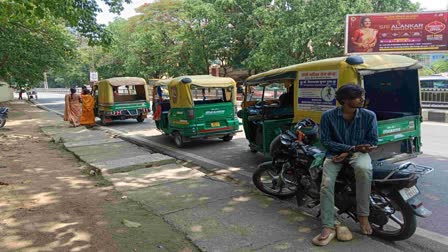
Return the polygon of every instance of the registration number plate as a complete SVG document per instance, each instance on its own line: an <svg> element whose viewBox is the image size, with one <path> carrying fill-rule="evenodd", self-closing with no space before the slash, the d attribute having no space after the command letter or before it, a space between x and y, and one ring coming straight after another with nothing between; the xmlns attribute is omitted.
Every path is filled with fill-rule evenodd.
<svg viewBox="0 0 448 252"><path fill-rule="evenodd" d="M212 122L211 125L213 127L219 127L220 125L220 123L218 122Z"/></svg>
<svg viewBox="0 0 448 252"><path fill-rule="evenodd" d="M405 201L406 201L419 194L419 191L417 187L415 186L413 186L409 188L404 188L400 190L399 191L400 194Z"/></svg>

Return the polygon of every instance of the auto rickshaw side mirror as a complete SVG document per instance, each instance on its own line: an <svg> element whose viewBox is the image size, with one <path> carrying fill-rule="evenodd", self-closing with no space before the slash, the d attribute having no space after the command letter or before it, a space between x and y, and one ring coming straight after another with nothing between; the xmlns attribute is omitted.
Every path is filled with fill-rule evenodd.
<svg viewBox="0 0 448 252"><path fill-rule="evenodd" d="M193 81L189 78L185 78L181 79L181 81L183 84L187 84L192 82Z"/></svg>

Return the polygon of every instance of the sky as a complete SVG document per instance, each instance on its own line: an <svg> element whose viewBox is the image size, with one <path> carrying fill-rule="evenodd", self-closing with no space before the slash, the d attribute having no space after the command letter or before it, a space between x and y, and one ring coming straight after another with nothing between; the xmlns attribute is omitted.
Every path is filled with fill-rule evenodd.
<svg viewBox="0 0 448 252"><path fill-rule="evenodd" d="M98 23L107 25L110 21L111 23L115 17L119 17L115 14L111 14L108 10L108 6L104 4L104 2L100 0L96 0L98 4L103 11L104 12L97 14L97 19ZM153 1L151 0L133 0L131 4L126 4L124 5L124 9L119 16L123 18L128 18L137 14L134 10L136 8L144 4L145 3L149 3Z"/></svg>
<svg viewBox="0 0 448 252"><path fill-rule="evenodd" d="M439 10L446 10L448 6L448 0L410 0L413 2L419 2L421 7L426 11ZM125 4L124 9L121 14L120 17L124 18L128 18L136 14L134 9L146 3L152 2L154 0L133 0L131 4ZM107 6L100 0L96 0L103 12L97 15L97 21L102 24L107 24L113 20L117 15L109 13L107 10Z"/></svg>

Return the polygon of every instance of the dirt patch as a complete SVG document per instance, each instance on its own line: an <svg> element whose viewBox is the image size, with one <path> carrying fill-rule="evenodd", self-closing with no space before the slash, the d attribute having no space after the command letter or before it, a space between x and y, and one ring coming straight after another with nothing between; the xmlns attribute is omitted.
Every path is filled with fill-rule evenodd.
<svg viewBox="0 0 448 252"><path fill-rule="evenodd" d="M53 143L40 131L39 127L50 123L48 112L37 109L26 103L7 104L11 112L5 127L0 131L0 251L151 251L155 250L176 251L195 251L195 246L159 218L147 212L135 204L124 199L100 176L91 177L85 164L79 161L70 153L64 150L60 144ZM141 223L142 227L131 229L121 223L122 218Z"/></svg>

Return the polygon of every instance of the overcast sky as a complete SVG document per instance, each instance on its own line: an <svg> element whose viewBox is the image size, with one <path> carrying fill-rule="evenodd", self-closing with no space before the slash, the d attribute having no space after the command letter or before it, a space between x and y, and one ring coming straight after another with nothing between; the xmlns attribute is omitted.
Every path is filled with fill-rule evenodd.
<svg viewBox="0 0 448 252"><path fill-rule="evenodd" d="M435 10L446 10L448 6L448 0L410 0L413 2L419 2L422 8L428 11ZM136 14L134 9L146 3L152 2L152 0L133 0L131 4L125 4L124 9L120 16L124 18L128 18ZM97 0L98 3L103 11L102 13L98 14L97 19L99 23L103 24L107 24L113 20L117 15L112 14L107 11L107 7L101 0Z"/></svg>

